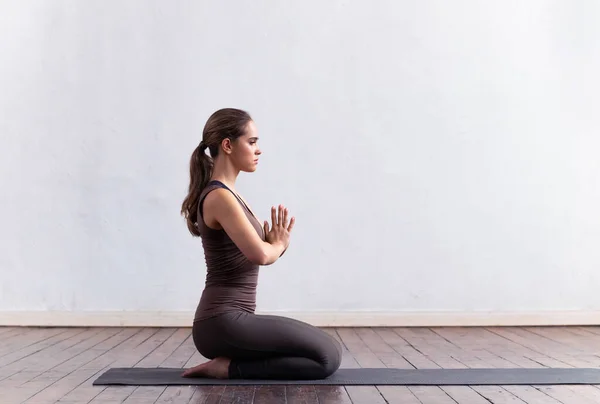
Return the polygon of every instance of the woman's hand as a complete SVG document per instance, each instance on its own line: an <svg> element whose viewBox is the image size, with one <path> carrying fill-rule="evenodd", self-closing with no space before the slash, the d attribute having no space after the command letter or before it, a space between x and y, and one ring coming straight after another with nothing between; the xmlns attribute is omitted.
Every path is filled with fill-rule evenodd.
<svg viewBox="0 0 600 404"><path fill-rule="evenodd" d="M269 226L268 221L264 221L264 229L266 241L271 244L278 244L282 246L284 251L289 246L290 240L290 235L295 223L295 218L292 216L288 224L288 218L289 210L282 205L279 205L279 211L273 206L271 210L272 227L269 231Z"/></svg>

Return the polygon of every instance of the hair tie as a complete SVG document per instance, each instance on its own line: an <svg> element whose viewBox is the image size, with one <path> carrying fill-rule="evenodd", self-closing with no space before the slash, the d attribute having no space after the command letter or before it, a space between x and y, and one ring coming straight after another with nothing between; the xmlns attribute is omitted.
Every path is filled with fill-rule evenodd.
<svg viewBox="0 0 600 404"><path fill-rule="evenodd" d="M199 145L200 150L203 151L207 148L207 145L203 142L205 141L201 141Z"/></svg>

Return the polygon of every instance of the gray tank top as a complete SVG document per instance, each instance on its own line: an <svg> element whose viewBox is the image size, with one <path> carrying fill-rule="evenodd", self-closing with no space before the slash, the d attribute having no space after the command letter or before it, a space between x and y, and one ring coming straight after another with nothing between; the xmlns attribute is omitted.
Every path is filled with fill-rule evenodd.
<svg viewBox="0 0 600 404"><path fill-rule="evenodd" d="M234 195L242 207L248 219L262 239L265 240L264 230L261 224L243 201L230 188L218 181L211 181L200 194L197 224L204 249L207 271L204 289L195 313L194 321L206 319L224 313L238 310L254 313L256 306L256 294L259 266L250 262L234 243L223 229L215 230L205 225L202 214L202 206L205 198L209 192L219 188L227 189Z"/></svg>

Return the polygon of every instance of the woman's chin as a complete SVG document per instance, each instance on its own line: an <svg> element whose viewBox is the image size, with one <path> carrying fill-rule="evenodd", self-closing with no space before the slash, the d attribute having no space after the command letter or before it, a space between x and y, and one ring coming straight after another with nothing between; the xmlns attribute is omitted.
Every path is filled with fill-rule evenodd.
<svg viewBox="0 0 600 404"><path fill-rule="evenodd" d="M256 171L257 169L257 164L252 164L254 165L249 166L242 170L245 172L251 172L249 173Z"/></svg>

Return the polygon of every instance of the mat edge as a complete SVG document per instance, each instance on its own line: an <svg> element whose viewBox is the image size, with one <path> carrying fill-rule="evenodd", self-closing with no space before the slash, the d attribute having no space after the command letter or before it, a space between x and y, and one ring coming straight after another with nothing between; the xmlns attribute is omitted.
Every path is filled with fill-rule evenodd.
<svg viewBox="0 0 600 404"><path fill-rule="evenodd" d="M108 369L95 379L91 384L97 386L182 386L249 385L336 385L340 386L363 385L381 386L385 385L408 386L484 386L507 385L528 385L532 384L541 385L596 385L600 383L592 377L593 381L569 380L571 376L562 378L563 380L554 379L545 381L541 380L518 382L507 381L473 382L448 382L436 383L432 382L412 383L408 382L404 383L395 382L391 383L382 382L376 383L358 383L350 380L327 382L316 380L305 381L301 380L260 380L254 381L244 380L240 381L234 380L217 380L205 379L200 383L193 383L194 379L179 379L175 382L154 383L141 380L141 383L135 382L109 381L114 377L110 373L129 370L142 371L161 369L179 372L182 368L172 367L116 367ZM507 371L542 373L550 371L558 371L570 373L580 371L591 371L596 374L600 373L600 368L520 368L467 368L445 369L436 368L418 369L388 368L341 368L349 371L382 369L391 370L396 370L409 373L427 371L427 373L437 373L450 370L469 373L481 371L503 373ZM190 383L183 382L189 380Z"/></svg>

